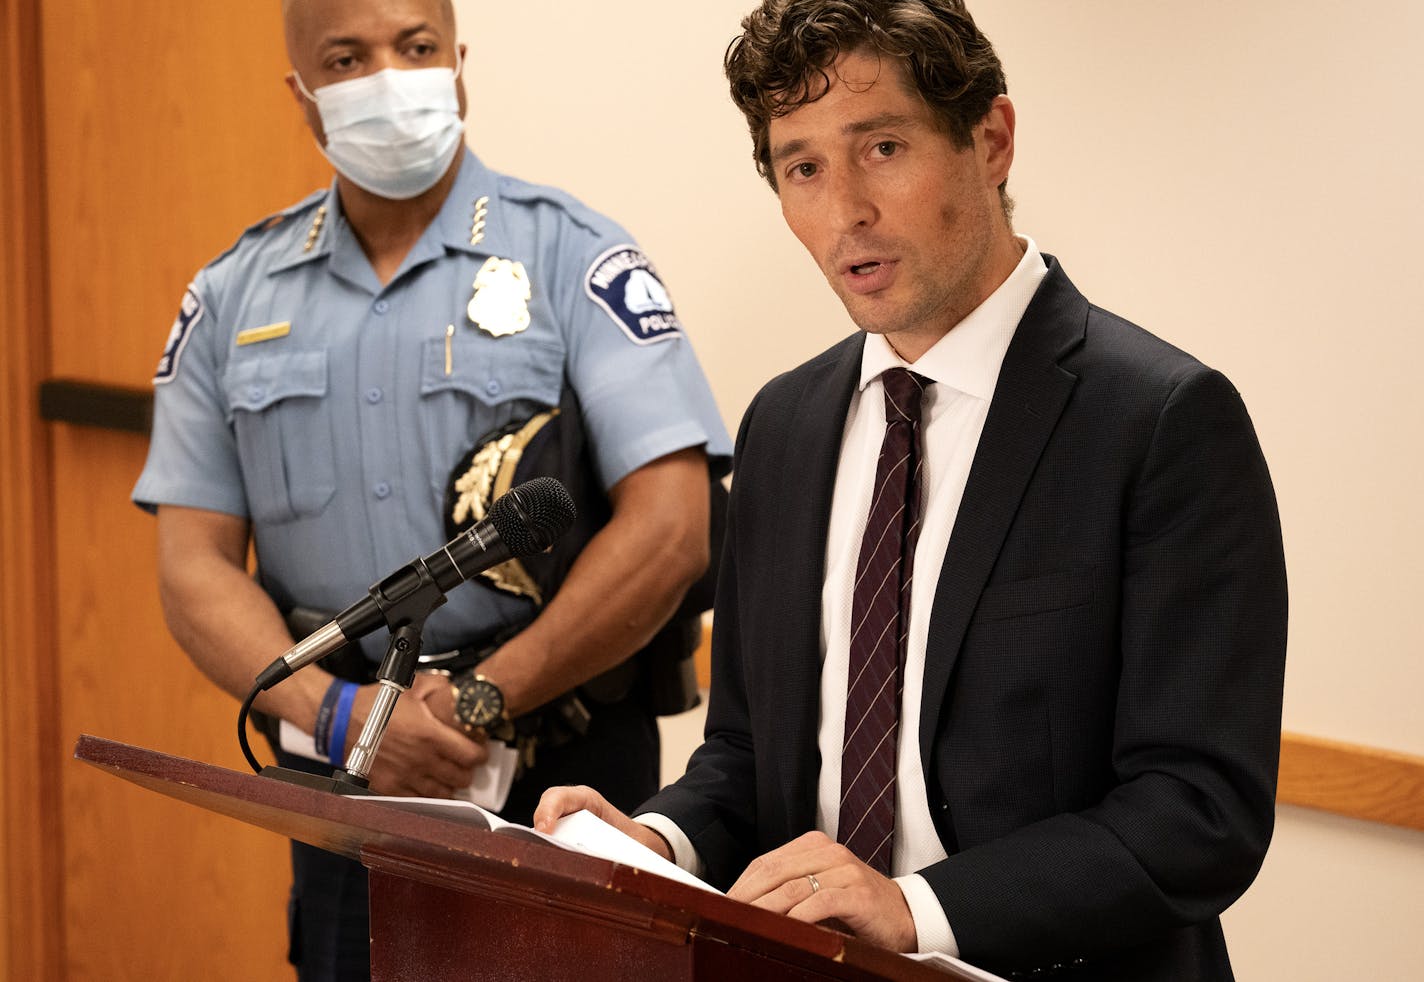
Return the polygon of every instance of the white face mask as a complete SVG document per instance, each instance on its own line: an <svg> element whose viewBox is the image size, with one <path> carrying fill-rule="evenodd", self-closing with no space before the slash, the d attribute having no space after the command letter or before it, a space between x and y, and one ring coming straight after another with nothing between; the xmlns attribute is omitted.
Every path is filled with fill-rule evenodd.
<svg viewBox="0 0 1424 982"><path fill-rule="evenodd" d="M342 175L363 189L385 198L405 200L429 190L447 170L462 144L463 130L455 84L459 66L458 55L456 68L386 69L370 75L321 87L310 93L294 71L299 90L316 104L327 140L322 152Z"/></svg>

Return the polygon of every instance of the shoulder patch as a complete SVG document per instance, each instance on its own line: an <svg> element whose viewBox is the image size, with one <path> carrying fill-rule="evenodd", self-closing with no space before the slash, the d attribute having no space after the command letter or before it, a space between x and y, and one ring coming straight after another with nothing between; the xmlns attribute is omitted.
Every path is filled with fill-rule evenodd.
<svg viewBox="0 0 1424 982"><path fill-rule="evenodd" d="M646 256L633 245L620 245L607 250L593 261L586 274L585 289L588 296L601 306L635 344L648 344L681 336L681 326L667 291Z"/></svg>
<svg viewBox="0 0 1424 982"><path fill-rule="evenodd" d="M179 312L172 327L153 379L155 385L167 383L176 376L179 360L193 328L202 317L204 310L202 303L194 287L190 284L182 299Z"/></svg>

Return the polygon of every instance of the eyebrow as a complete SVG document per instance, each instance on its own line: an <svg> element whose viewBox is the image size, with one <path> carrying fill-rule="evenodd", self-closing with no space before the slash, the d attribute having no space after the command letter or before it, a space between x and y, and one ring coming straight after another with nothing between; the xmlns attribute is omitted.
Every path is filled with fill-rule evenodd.
<svg viewBox="0 0 1424 982"><path fill-rule="evenodd" d="M366 39L354 36L332 36L324 39L321 43L320 50L346 46L353 47L363 47L368 43ZM396 36L395 42L398 44L424 32L439 33L431 23L423 22L401 30Z"/></svg>
<svg viewBox="0 0 1424 982"><path fill-rule="evenodd" d="M917 119L910 114L886 112L863 119L849 121L842 126L841 131L842 135L858 135L882 129L911 126L916 125ZM801 138L788 141L773 148L770 154L770 162L775 163L806 150L810 144L809 140Z"/></svg>

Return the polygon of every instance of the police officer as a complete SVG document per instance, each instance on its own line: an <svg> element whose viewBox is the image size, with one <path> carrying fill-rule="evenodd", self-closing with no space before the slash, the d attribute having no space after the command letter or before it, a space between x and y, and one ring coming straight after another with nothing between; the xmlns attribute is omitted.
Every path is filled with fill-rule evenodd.
<svg viewBox="0 0 1424 982"><path fill-rule="evenodd" d="M628 658L658 631L708 564L708 476L725 472L730 446L708 387L657 271L620 227L565 194L491 172L463 144L465 100L453 10L448 0L287 0L284 15L293 95L336 174L332 186L259 223L197 275L185 294L156 374L152 449L132 497L157 515L161 596L171 632L202 671L235 697L247 694L257 673L293 643L283 615L294 608L341 609L387 573L447 540L443 507L453 464L485 435L576 396L583 436L611 513L531 623L527 599L472 585L456 589L424 625L426 651L456 650L500 640L478 671L503 701L505 718L522 717ZM396 705L369 778L379 793L447 796L468 785L487 757L486 730L459 727L450 680L422 674ZM505 816L527 824L541 789L552 784L592 783L629 809L657 788L657 730L651 711L631 697L593 708L585 737L539 755L511 792ZM303 979L368 977L365 875L359 864L295 843L291 956ZM313 665L263 695L256 707L313 735L325 724L332 760L354 743L377 687L363 684L339 710L344 741L332 725L332 697L344 684ZM372 636L363 643L367 664L380 660L387 638ZM257 577L246 572L249 541L256 547Z"/></svg>

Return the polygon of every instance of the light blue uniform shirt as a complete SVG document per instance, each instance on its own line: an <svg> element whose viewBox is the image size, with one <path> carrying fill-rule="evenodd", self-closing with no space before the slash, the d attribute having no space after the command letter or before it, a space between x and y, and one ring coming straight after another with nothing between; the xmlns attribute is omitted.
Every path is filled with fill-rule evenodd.
<svg viewBox="0 0 1424 982"><path fill-rule="evenodd" d="M342 214L334 185L248 230L232 248L200 272L186 294L155 378L154 419L149 457L132 495L140 506L177 505L227 513L252 520L262 584L282 610L298 604L336 612L363 596L374 582L447 541L442 512L450 473L460 457L494 429L558 403L566 376L578 397L594 464L605 489L642 465L684 447L705 446L719 473L725 471L731 446L704 375L655 271L620 227L562 192L490 172L467 150L450 195L387 287L382 287ZM429 618L424 637L427 652L457 647L527 617L527 601L466 584ZM504 260L476 312L499 332L521 323L522 282L509 271L519 262L528 285L527 328L497 337L471 320L469 308L477 275L491 257ZM387 640L382 634L365 640L366 655L379 659Z"/></svg>

